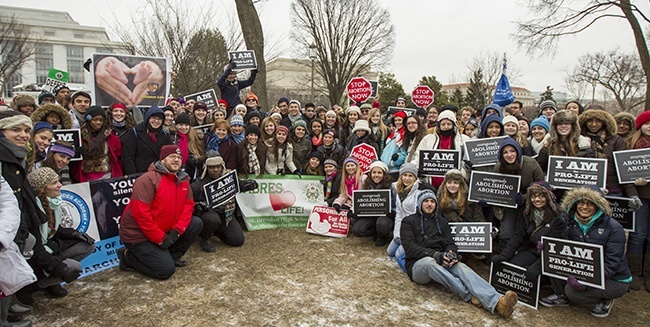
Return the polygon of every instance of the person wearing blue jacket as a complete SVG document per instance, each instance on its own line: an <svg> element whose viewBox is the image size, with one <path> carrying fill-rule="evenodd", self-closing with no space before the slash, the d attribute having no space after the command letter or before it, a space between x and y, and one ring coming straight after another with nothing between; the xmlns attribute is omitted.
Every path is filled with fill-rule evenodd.
<svg viewBox="0 0 650 327"><path fill-rule="evenodd" d="M559 306L567 306L571 302L581 304L595 304L590 314L602 318L607 317L611 312L615 299L627 294L632 278L625 255L626 241L625 232L622 227L612 216L612 209L600 190L594 187L582 187L572 189L567 192L562 202L562 207L567 213L569 219L565 238L570 240L600 245L603 247L604 261L605 289L599 289L583 285L572 275L566 281L552 278L551 283L555 294L551 295L540 300L541 304L548 307Z"/></svg>

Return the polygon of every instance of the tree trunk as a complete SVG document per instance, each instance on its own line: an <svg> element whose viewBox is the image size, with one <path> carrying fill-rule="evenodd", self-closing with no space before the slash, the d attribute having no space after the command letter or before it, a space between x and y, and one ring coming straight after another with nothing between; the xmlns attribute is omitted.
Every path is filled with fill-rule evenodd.
<svg viewBox="0 0 650 327"><path fill-rule="evenodd" d="M270 108L270 104L267 97L266 78L266 66L264 52L264 36L260 20L257 12L252 0L235 0L236 6L244 40L248 50L254 50L258 67L258 73L255 82L252 87L252 89L259 99L259 105L267 112Z"/></svg>
<svg viewBox="0 0 650 327"><path fill-rule="evenodd" d="M646 81L646 86L645 105L644 110L650 110L650 55L643 31L635 15L631 8L630 0L622 0L620 6L627 20L631 26L634 35L636 46L645 75Z"/></svg>

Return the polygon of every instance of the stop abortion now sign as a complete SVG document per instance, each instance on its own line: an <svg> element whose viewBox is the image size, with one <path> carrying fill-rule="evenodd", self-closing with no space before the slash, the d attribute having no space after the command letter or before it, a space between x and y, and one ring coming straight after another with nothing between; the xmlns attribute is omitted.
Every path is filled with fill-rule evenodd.
<svg viewBox="0 0 650 327"><path fill-rule="evenodd" d="M371 96L372 92L372 85L368 80L363 77L353 77L350 81L346 86L348 97L355 102L364 102Z"/></svg>
<svg viewBox="0 0 650 327"><path fill-rule="evenodd" d="M416 106L421 108L430 106L434 101L434 92L429 86L425 85L418 85L412 92L411 100Z"/></svg>

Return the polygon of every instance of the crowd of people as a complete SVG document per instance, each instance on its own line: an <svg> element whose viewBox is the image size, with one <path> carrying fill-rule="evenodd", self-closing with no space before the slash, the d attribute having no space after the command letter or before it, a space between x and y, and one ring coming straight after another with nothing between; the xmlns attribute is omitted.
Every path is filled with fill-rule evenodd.
<svg viewBox="0 0 650 327"><path fill-rule="evenodd" d="M27 325L20 317L31 310L33 292L41 290L57 298L68 294L61 282L72 282L81 275L80 261L93 252L94 238L77 230L61 215L61 185L139 174L130 201L121 218L119 234L126 247L118 251L121 271L135 270L153 278L166 279L188 263L182 258L196 238L202 251L215 252L214 236L230 246L244 245L244 228L235 199L215 208L208 206L202 186L236 169L242 192L258 188L255 179L263 175L321 176L325 203L350 217L352 235L371 238L376 246L387 246L387 253L398 261L413 282L424 284L434 281L456 292L463 300L507 318L512 314L518 295L512 292L501 295L463 262L472 256L486 262L510 262L526 269L526 279L535 280L541 273L541 237L547 236L603 245L605 252L605 290L585 286L572 275L566 280L550 279L554 294L539 300L544 305L593 304L592 315L605 318L612 310L614 300L632 289L650 289L650 185L641 177L632 184L619 184L612 155L619 150L650 148L650 111L635 117L626 112L613 116L600 106L584 107L574 100L561 109L551 100L541 102L536 117L526 117L518 100L505 108L493 103L484 108L458 107L452 104L409 111L404 98L398 98L392 111L381 111L378 97L372 102L330 107L280 98L272 108L262 108L255 93L247 93L242 104L239 92L254 82L255 71L247 81L238 81L229 64L217 83L223 95L214 109L192 99L168 98L164 107L137 108L116 102L106 108L91 103L91 95L84 91L71 92L64 83L34 99L26 95L15 96L11 107L0 110L0 158L2 165L0 228L0 258L5 278L11 270L11 281L2 280L2 320L4 324ZM470 160L440 177L425 177L418 171L419 151L435 149L465 151L466 140L507 136L498 149L498 163L475 168ZM550 156L607 158L607 189L587 188L556 190L544 180ZM472 170L517 175L521 177L516 209L468 201L468 178ZM451 237L449 222L493 222L494 255L460 254ZM351 209L354 190L391 190L391 213L377 217L358 217ZM621 225L614 218L604 194L630 198L629 206L636 211L636 227L627 240ZM359 143L373 147L378 156L366 173L350 153ZM52 138L57 129L80 129L81 147ZM83 160L70 161L81 152ZM198 127L209 125L206 133Z"/></svg>

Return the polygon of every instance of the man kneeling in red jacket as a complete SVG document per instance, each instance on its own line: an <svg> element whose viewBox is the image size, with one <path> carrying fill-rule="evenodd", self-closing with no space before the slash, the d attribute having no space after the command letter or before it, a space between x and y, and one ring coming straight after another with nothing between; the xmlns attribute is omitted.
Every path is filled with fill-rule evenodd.
<svg viewBox="0 0 650 327"><path fill-rule="evenodd" d="M194 206L193 196L189 181L189 176L184 172L180 170L182 162L181 150L176 145L164 145L160 153L160 160L150 165L147 172L135 180L130 202L123 212L120 222L120 238L127 248L118 250L118 257L120 261L120 269L126 271L134 269L150 277L161 279L167 279L175 273L175 267L183 267L188 263L180 259L187 251L203 227L202 221L197 217L192 217Z"/></svg>

